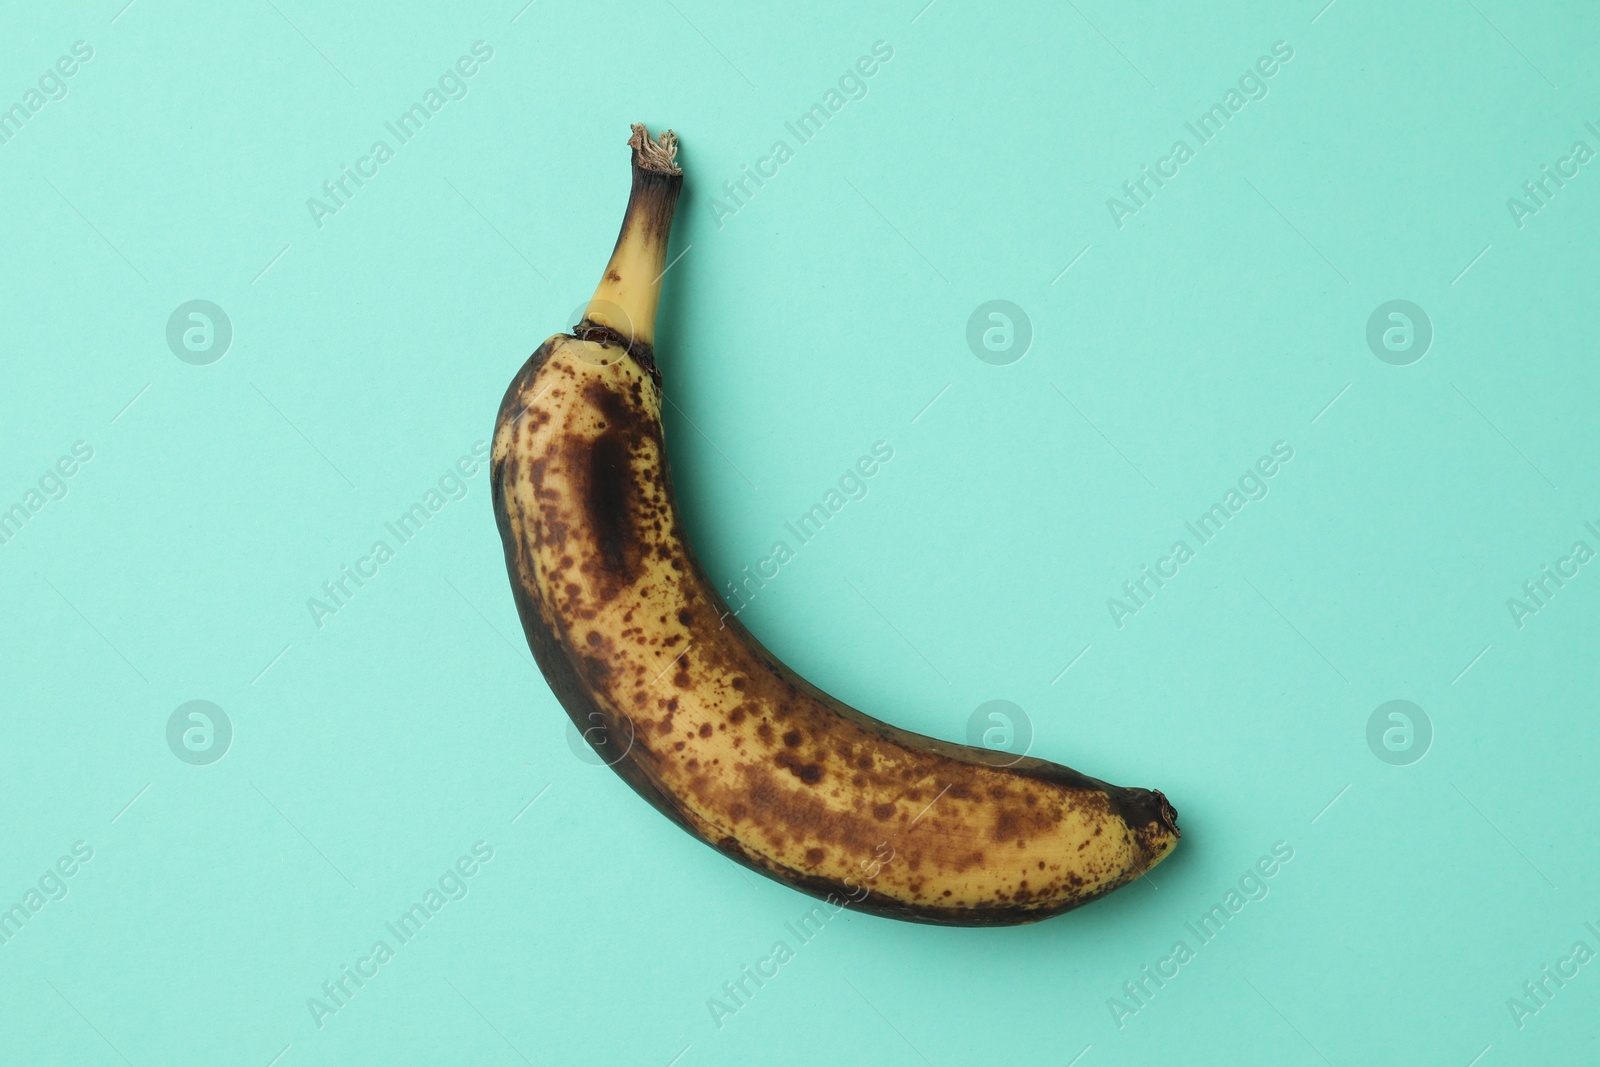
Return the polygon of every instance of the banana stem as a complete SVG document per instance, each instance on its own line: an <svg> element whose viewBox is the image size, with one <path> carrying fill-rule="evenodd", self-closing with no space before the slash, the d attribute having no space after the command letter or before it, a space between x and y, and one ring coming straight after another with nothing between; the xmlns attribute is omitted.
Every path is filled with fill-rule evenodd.
<svg viewBox="0 0 1600 1067"><path fill-rule="evenodd" d="M629 144L632 148L632 189L616 246L576 333L581 338L588 332L619 337L630 346L653 346L655 324L673 214L682 184L682 173L675 162L677 138L669 129L653 141L644 124L633 124Z"/></svg>

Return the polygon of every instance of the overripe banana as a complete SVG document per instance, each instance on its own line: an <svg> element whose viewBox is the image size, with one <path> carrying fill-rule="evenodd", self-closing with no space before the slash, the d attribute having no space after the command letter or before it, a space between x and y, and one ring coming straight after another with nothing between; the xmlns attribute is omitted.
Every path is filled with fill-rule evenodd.
<svg viewBox="0 0 1600 1067"><path fill-rule="evenodd" d="M728 611L686 540L675 505L664 445L654 328L672 218L682 181L671 131L654 140L637 124L632 135L632 189L618 240L593 299L573 333L551 336L513 379L499 411L492 460L494 503L518 610L538 665L568 713L608 764L668 818L733 859L798 890L878 915L935 924L996 925L1035 921L1086 903L1136 878L1170 853L1178 838L1175 813L1160 792L1114 786L1032 757L999 766L995 753L910 733L843 705L788 669Z"/></svg>

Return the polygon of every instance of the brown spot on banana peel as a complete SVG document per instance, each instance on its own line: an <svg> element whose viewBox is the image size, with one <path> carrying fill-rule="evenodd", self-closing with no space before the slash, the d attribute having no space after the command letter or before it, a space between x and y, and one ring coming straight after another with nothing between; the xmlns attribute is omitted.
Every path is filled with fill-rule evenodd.
<svg viewBox="0 0 1600 1067"><path fill-rule="evenodd" d="M804 892L878 915L933 924L1004 925L1035 921L1086 903L1137 877L1171 851L1177 839L1176 816L1159 792L1116 787L1032 757L997 769L989 752L915 735L846 707L789 671L727 611L681 534L662 438L659 383L650 342L585 319L573 336L557 335L542 345L513 380L500 409L492 465L494 503L518 609L536 660L557 697L608 765L669 819L739 862Z"/></svg>

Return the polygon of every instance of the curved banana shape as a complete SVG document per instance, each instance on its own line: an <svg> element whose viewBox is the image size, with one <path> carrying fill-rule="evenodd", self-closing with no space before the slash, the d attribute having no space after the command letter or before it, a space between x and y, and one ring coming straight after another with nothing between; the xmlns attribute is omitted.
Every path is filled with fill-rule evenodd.
<svg viewBox="0 0 1600 1067"><path fill-rule="evenodd" d="M660 381L653 350L655 316L671 220L682 179L670 130L655 140L633 127L633 187L622 229L602 280L576 332L549 337L513 379L499 412L492 459L494 502L516 602L534 655L554 692L597 751L637 792L685 830L743 864L804 892L881 916L935 924L996 925L1035 921L1088 902L1136 878L1170 853L1178 838L1174 812L1159 792L1117 787L1035 758L997 767L996 753L916 735L847 707L791 672L728 611L696 560L676 511L663 440Z"/></svg>

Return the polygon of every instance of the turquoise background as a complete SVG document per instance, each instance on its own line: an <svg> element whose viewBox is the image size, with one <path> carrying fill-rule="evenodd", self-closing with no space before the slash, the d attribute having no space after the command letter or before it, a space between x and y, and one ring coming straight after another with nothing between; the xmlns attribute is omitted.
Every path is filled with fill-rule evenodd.
<svg viewBox="0 0 1600 1067"><path fill-rule="evenodd" d="M1600 1061L1600 963L1583 967L1520 1025L1507 1002L1582 942L1600 952L1594 645L1600 580L1585 568L1519 628L1506 602L1600 524L1594 304L1600 165L1592 161L1519 227L1506 202L1600 124L1600 19L1587 4L1497 1L1117 4L813 3L778 11L704 0L366 5L113 0L0 15L0 107L10 107L80 40L94 53L1 149L0 509L19 503L78 441L94 454L0 549L1 909L21 902L79 841L93 856L0 947L0 1062L20 1064L973 1064L1533 1064ZM589 296L627 196L627 123L676 128L686 171L660 333L669 444L688 525L713 578L731 580L879 440L895 456L743 614L759 637L821 687L900 725L959 741L984 701L1012 700L1031 722L1033 753L1124 784L1161 787L1181 812L1184 843L1151 877L1079 912L1028 928L951 931L842 913L803 946L786 931L813 903L696 845L565 741L565 717L531 664L512 604L483 469L320 628L306 605L491 433L501 391L531 350ZM1295 452L1254 500L1119 629L1107 604L1279 440ZM321 227L306 205L479 40L493 59ZM1107 204L1281 40L1294 50L1265 88L1119 228ZM493 859L320 1028L306 1004L479 843ZM1367 345L1368 316L1394 298L1424 308L1434 339L1421 360L1392 366ZM1033 343L1009 366L980 361L965 340L970 315L994 298L1024 310ZM1394 766L1368 748L1368 718L1391 699L1420 706L1433 731L1424 759ZM233 727L222 759L193 766L167 745L167 720L187 700L214 701ZM224 309L232 344L207 366L179 360L165 335L174 309L200 298ZM804 146L785 130L881 40L894 57ZM1294 857L1204 946L1187 929L1281 841ZM719 1028L706 1003L783 939L795 956ZM794 155L732 215L713 200L781 138ZM1183 939L1195 957L1141 1004L1123 991Z"/></svg>

